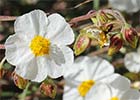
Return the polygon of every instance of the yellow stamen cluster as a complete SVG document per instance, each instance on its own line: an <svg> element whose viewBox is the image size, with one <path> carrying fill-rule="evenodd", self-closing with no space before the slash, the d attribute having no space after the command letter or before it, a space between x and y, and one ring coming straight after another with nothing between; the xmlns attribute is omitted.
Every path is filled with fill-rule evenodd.
<svg viewBox="0 0 140 100"><path fill-rule="evenodd" d="M88 81L83 81L78 87L79 94L84 97L90 89L95 83L95 81L91 80L86 80Z"/></svg>
<svg viewBox="0 0 140 100"><path fill-rule="evenodd" d="M100 47L103 47L105 43L107 43L108 42L107 37L103 32L101 33L99 33L99 41L98 39Z"/></svg>
<svg viewBox="0 0 140 100"><path fill-rule="evenodd" d="M113 97L109 100L119 100L119 98L117 97Z"/></svg>
<svg viewBox="0 0 140 100"><path fill-rule="evenodd" d="M30 44L30 48L35 56L42 56L48 54L49 54L50 48L50 40L45 38L41 36L37 36L39 35L35 36L32 40Z"/></svg>

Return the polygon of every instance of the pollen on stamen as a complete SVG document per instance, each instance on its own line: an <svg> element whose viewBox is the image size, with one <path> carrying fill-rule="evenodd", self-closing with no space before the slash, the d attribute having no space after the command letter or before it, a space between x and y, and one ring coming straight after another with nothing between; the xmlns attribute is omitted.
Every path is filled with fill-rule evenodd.
<svg viewBox="0 0 140 100"><path fill-rule="evenodd" d="M95 83L95 81L91 80L86 80L88 81L84 81L79 85L78 90L79 94L84 97L90 89Z"/></svg>
<svg viewBox="0 0 140 100"><path fill-rule="evenodd" d="M119 100L119 98L117 97L113 97L109 100Z"/></svg>
<svg viewBox="0 0 140 100"><path fill-rule="evenodd" d="M39 56L48 55L50 50L50 40L41 36L37 36L39 35L36 36L31 40L30 47L31 50L35 56Z"/></svg>
<svg viewBox="0 0 140 100"><path fill-rule="evenodd" d="M99 41L98 39L101 49L104 45L104 44L108 42L107 37L104 33L100 33L99 36Z"/></svg>

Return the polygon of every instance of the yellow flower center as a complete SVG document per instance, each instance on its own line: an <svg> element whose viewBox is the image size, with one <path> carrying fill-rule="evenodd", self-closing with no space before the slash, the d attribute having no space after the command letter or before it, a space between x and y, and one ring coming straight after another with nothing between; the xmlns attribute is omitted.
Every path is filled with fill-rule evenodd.
<svg viewBox="0 0 140 100"><path fill-rule="evenodd" d="M80 95L84 97L90 89L95 83L95 81L91 80L86 80L88 81L83 81L78 87L78 91Z"/></svg>
<svg viewBox="0 0 140 100"><path fill-rule="evenodd" d="M113 97L109 100L119 100L119 98L117 97Z"/></svg>
<svg viewBox="0 0 140 100"><path fill-rule="evenodd" d="M42 56L48 54L49 54L50 46L50 40L45 38L41 36L38 36L38 35L34 37L31 41L30 48L35 56Z"/></svg>
<svg viewBox="0 0 140 100"><path fill-rule="evenodd" d="M103 47L105 43L107 43L108 42L107 37L102 31L100 34L99 32L99 43L100 47Z"/></svg>

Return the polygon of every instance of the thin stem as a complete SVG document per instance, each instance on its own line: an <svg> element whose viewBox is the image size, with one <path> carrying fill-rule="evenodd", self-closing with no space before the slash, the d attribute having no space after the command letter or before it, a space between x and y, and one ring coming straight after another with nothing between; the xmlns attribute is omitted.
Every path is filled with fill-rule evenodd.
<svg viewBox="0 0 140 100"><path fill-rule="evenodd" d="M4 57L0 63L0 69L1 69L3 65L6 60L6 57Z"/></svg>
<svg viewBox="0 0 140 100"><path fill-rule="evenodd" d="M26 87L20 96L20 100L25 100L28 89L31 84L31 82L28 82L27 86Z"/></svg>
<svg viewBox="0 0 140 100"><path fill-rule="evenodd" d="M13 21L18 17L15 16L0 16L0 21Z"/></svg>

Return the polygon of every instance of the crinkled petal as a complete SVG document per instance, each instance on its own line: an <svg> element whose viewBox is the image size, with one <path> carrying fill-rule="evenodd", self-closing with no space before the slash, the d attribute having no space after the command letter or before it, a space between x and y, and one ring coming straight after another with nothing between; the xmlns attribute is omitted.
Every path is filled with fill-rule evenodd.
<svg viewBox="0 0 140 100"><path fill-rule="evenodd" d="M64 72L64 67L65 67L72 64L74 59L73 51L68 47L64 46L60 46L59 49L60 49L62 54L64 55L60 55L58 54L60 56L57 56L57 54L58 53L61 53L59 52L56 52L56 53L55 57L56 55L57 58L52 57L52 54L48 63L50 67L48 71L48 75L53 78L56 78L62 76L64 74L63 70ZM64 63L62 63L63 61L61 57L62 56L64 56ZM59 61L60 59L60 63Z"/></svg>
<svg viewBox="0 0 140 100"><path fill-rule="evenodd" d="M119 91L123 91L121 92L126 91L130 88L130 80L127 78L118 74L117 73L114 77L114 82L113 80L110 84L113 89ZM112 76L112 78L113 78L113 77Z"/></svg>
<svg viewBox="0 0 140 100"><path fill-rule="evenodd" d="M63 100L83 100L83 97L80 96L77 90L77 88L71 88L67 86L65 86L64 89Z"/></svg>
<svg viewBox="0 0 140 100"><path fill-rule="evenodd" d="M84 69L86 66L87 68L87 63L86 63L89 58L85 56L80 56L82 57L78 57L72 65L69 65L65 67L64 78L67 80L72 80L68 83L71 83L73 81L77 82L81 82L87 80L89 80L89 78L85 70Z"/></svg>
<svg viewBox="0 0 140 100"><path fill-rule="evenodd" d="M47 62L49 60L45 57L47 56L39 56L41 57L37 57L32 59L28 62L20 65L15 69L16 73L23 77L23 78L28 79L32 81L39 82L43 81L46 77L47 79L47 73L50 66L49 66Z"/></svg>
<svg viewBox="0 0 140 100"><path fill-rule="evenodd" d="M65 63L65 59L62 49L61 51L61 47L60 49L57 45L53 45L51 46L50 55L51 59L53 59L55 63L59 66L62 66L60 65Z"/></svg>
<svg viewBox="0 0 140 100"><path fill-rule="evenodd" d="M86 56L84 57L79 57L72 66L67 66L69 67L65 70L69 70L69 72L66 72L64 75L65 78L68 79L72 79L76 81L82 81L94 79L92 80L96 81L101 80L107 77L108 77L114 73L114 69L112 65L108 62L107 61L102 59L98 57L90 57Z"/></svg>
<svg viewBox="0 0 140 100"><path fill-rule="evenodd" d="M120 75L116 73L113 74L98 81L100 81L101 82L110 84L118 78L120 77Z"/></svg>
<svg viewBox="0 0 140 100"><path fill-rule="evenodd" d="M126 54L124 60L125 67L131 72L135 72L136 73L140 72L140 54L135 52L131 52L131 53Z"/></svg>
<svg viewBox="0 0 140 100"><path fill-rule="evenodd" d="M87 64L87 71L86 71L91 79L97 80L97 81L107 77L113 74L114 72L114 67L107 61L101 58L97 57L92 57L94 58L88 58L90 59L86 62Z"/></svg>
<svg viewBox="0 0 140 100"><path fill-rule="evenodd" d="M32 11L17 18L14 25L15 31L17 34L24 34L24 36L30 39L31 39L36 35L38 35L45 36L47 32L46 32L47 30L48 20L46 15L43 11L39 10L36 10Z"/></svg>
<svg viewBox="0 0 140 100"><path fill-rule="evenodd" d="M29 42L28 44L28 41L24 40L24 38L21 38L23 37L17 34L15 34L10 36L9 36L5 43L6 53L5 53L7 61L13 65L16 65L21 64L29 60L28 59L31 55L32 57L32 53L28 46Z"/></svg>
<svg viewBox="0 0 140 100"><path fill-rule="evenodd" d="M121 98L121 100L140 100L140 92L138 90L130 89L129 90L125 92Z"/></svg>
<svg viewBox="0 0 140 100"><path fill-rule="evenodd" d="M99 83L97 84L90 89L85 98L85 100L110 100L111 96L111 91L109 87L108 86L108 85L100 83L99 85Z"/></svg>
<svg viewBox="0 0 140 100"><path fill-rule="evenodd" d="M72 28L70 26L61 15L57 14L53 14L49 16L48 15L49 24L48 24L46 37L51 39L51 41L55 44L63 45L67 45L71 44L74 40L74 34Z"/></svg>

